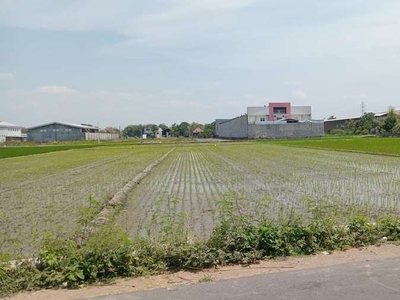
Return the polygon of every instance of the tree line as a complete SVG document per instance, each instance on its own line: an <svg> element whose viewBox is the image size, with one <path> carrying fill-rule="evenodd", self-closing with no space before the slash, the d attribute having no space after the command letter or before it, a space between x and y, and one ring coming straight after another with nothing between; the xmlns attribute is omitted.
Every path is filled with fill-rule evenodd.
<svg viewBox="0 0 400 300"><path fill-rule="evenodd" d="M160 128L164 131L168 131L168 136L179 137L190 137L194 136L193 131L197 128L201 128L200 132L195 136L205 138L210 138L214 137L215 131L215 122L208 124L202 124L195 122L190 123L186 122L182 122L179 124L175 123L170 126L168 126L163 123L158 125L154 124L143 124L129 125L124 128L122 132L123 136L128 137L142 137L145 128L150 128L154 134Z"/></svg>
<svg viewBox="0 0 400 300"><path fill-rule="evenodd" d="M363 135L372 134L384 136L400 136L400 115L395 111L394 107L390 107L387 115L386 119L382 120L378 120L373 112L366 113L356 120L350 120L346 121L344 125L339 129L335 129L331 130L330 134L348 134Z"/></svg>

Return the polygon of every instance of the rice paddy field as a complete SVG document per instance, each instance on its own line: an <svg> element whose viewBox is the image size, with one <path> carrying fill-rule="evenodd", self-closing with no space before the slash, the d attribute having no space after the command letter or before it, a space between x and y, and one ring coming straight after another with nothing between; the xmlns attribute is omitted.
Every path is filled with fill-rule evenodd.
<svg viewBox="0 0 400 300"><path fill-rule="evenodd" d="M275 141L274 143L278 143L284 145L288 145L302 147L326 149L344 151L369 153L374 154L387 155L400 156L400 138L388 138L366 137L361 137L346 137L332 138L332 137L316 139L290 140ZM261 143L265 143L265 141L260 141Z"/></svg>
<svg viewBox="0 0 400 300"><path fill-rule="evenodd" d="M47 231L67 238L77 226L77 221L81 208L88 204L88 199L90 195L102 203L109 199L137 174L153 161L168 151L170 147L147 147L134 146L130 147L114 147L79 149L4 159L0 160L0 242L1 250L15 252L25 255L37 249L37 243Z"/></svg>
<svg viewBox="0 0 400 300"><path fill-rule="evenodd" d="M48 231L68 238L76 230L80 209L87 204L89 194L102 203L107 201L128 182L155 160L174 148L172 152L129 194L122 210L116 217L115 225L125 231L130 237L145 236L157 237L171 224L179 225L201 238L209 235L223 213L232 208L224 204L228 198L238 205L235 209L247 214L266 214L273 218L280 215L282 208L305 210L309 200L340 204L344 208L350 206L361 206L373 210L397 211L400 191L400 157L393 156L325 150L325 149L294 147L278 143L243 142L239 143L212 143L168 145L136 145L116 147L97 147L2 159L0 161L0 252L10 251L20 255L31 255L37 251L37 241ZM375 139L375 143L391 140Z"/></svg>

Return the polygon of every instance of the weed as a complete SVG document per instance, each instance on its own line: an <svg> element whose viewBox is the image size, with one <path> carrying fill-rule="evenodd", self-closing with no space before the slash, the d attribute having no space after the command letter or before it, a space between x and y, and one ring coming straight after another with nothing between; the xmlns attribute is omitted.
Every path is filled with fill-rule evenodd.
<svg viewBox="0 0 400 300"><path fill-rule="evenodd" d="M207 274L205 275L201 278L199 279L199 283L212 282L213 280L212 276Z"/></svg>

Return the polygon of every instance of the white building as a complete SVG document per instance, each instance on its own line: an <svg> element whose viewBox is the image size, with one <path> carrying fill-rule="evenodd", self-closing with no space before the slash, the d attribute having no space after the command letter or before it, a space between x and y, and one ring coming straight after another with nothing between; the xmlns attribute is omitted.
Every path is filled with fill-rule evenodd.
<svg viewBox="0 0 400 300"><path fill-rule="evenodd" d="M17 125L9 123L4 121L0 121L0 142L4 142L10 139L17 139L21 140L23 138L23 134L21 132L22 126Z"/></svg>
<svg viewBox="0 0 400 300"><path fill-rule="evenodd" d="M268 124L276 121L285 120L295 120L301 122L307 121L311 120L311 106L291 106L291 103L285 102L280 103L271 103L267 106L255 107L247 107L248 124Z"/></svg>

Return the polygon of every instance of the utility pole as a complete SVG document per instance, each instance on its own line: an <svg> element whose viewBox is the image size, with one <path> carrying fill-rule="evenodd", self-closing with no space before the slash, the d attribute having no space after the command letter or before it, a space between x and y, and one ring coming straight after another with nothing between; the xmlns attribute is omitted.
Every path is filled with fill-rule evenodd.
<svg viewBox="0 0 400 300"><path fill-rule="evenodd" d="M361 116L365 114L365 109L366 111L365 107L365 103L363 101L361 104Z"/></svg>

